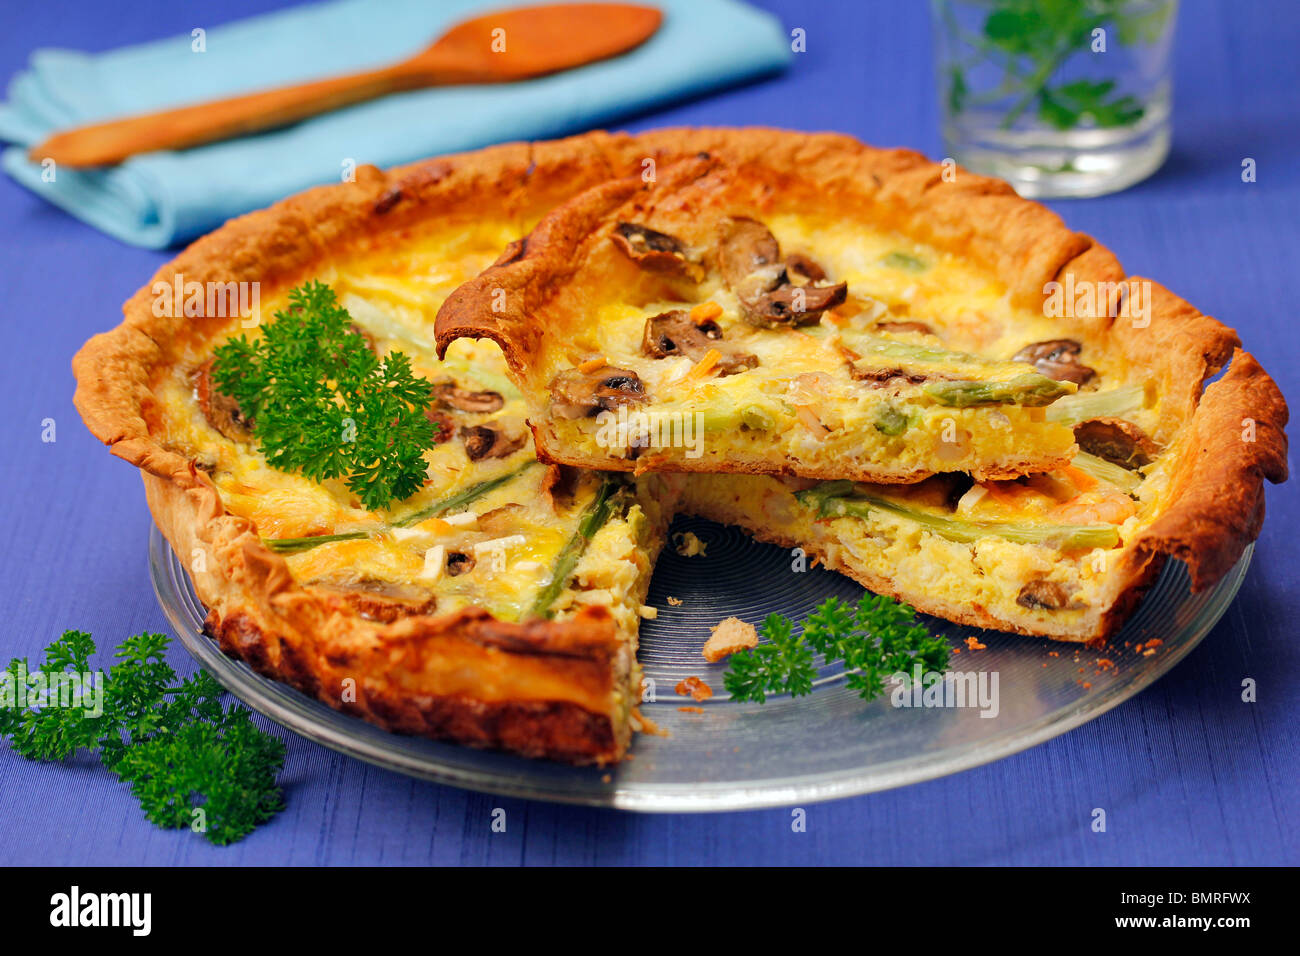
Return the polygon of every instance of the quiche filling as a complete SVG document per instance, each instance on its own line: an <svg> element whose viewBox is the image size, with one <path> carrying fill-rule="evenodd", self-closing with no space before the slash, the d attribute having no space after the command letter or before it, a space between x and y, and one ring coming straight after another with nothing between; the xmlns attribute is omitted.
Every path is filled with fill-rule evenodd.
<svg viewBox="0 0 1300 956"><path fill-rule="evenodd" d="M1094 622L1115 597L1112 570L1122 542L1154 519L1160 476L1149 479L1081 452L1072 464L1062 469L1011 480L975 482L967 476L936 476L910 486L868 484L843 481L817 482L759 476L689 476L682 507L701 516L741 526L762 537L805 549L810 555L880 591L904 594L918 609L944 617L971 608L993 616L1001 628L1063 637Z"/></svg>
<svg viewBox="0 0 1300 956"><path fill-rule="evenodd" d="M592 306L589 298L550 306L585 310L583 322L555 318L577 332L569 341L547 345L532 378L547 388L529 399L544 414L547 452L574 464L637 469L742 470L840 477L848 470L880 482L903 482L951 471L998 478L1067 464L1077 448L1072 430L1049 413L1057 401L1103 384L1084 345L1043 330L1044 340L1025 339L1040 322L1009 304L1006 292L959 259L862 225L785 214L767 222L727 216L714 247L698 251L672 236L621 220L589 248L586 280L603 291ZM629 262L639 273L626 278Z"/></svg>
<svg viewBox="0 0 1300 956"><path fill-rule="evenodd" d="M490 260L503 233L458 231L427 237L401 254L361 256L318 272L377 356L399 349L434 387L427 415L438 427L421 490L387 509L369 510L337 479L318 482L273 468L258 450L251 425L211 381L212 342L200 346L156 381L159 435L209 473L228 512L249 519L303 587L340 595L360 617L384 622L480 607L502 621L569 617L588 607L606 608L632 656L652 566L672 514L680 509L743 526L764 539L803 545L820 559L879 589L903 591L923 609L944 615L953 606L986 608L1004 626L1064 636L1110 601L1105 557L1155 512L1162 449L1140 425L1155 421L1145 387L1124 381L1112 361L1008 304L1005 292L950 255L892 236L786 216L772 220L784 248L818 250L785 258L786 282L796 267L815 274L820 287L865 290L827 296L819 314L781 327L754 324L744 295L717 276L693 284L694 303L667 298L602 304L576 365L552 377L547 429L584 452L660 464L662 449L599 445L587 403L593 397L602 412L653 404L656 411L698 418L704 456L736 461L772 451L827 466L866 456L939 475L911 484L713 474L628 476L539 463L534 455L526 402L495 343L458 340L439 361L430 330L441 299ZM979 463L1022 453L1026 441L1063 465L1010 480L983 475ZM624 721L631 713L638 671L630 665L611 705ZM603 383L598 389L562 388L565 377Z"/></svg>
<svg viewBox="0 0 1300 956"><path fill-rule="evenodd" d="M164 371L155 388L162 401L157 426L165 441L196 461L215 483L227 511L253 521L265 544L284 557L297 582L347 595L361 615L383 620L478 607L507 622L543 617L561 620L583 607L605 606L632 646L665 512L650 493L651 478L638 482L542 465L535 458L520 393L507 377L500 351L493 344L460 343L440 362L426 331L444 295L496 255L499 233L455 233L431 237L402 256L362 257L320 272L317 278L331 286L357 329L379 356L399 349L411 358L414 372L435 384L427 414L438 426L433 447L426 452L426 481L417 493L380 511L367 510L340 480L318 482L273 468L257 449L256 437L208 378L212 345L198 346L187 362ZM267 303L268 314L283 304L283 299Z"/></svg>

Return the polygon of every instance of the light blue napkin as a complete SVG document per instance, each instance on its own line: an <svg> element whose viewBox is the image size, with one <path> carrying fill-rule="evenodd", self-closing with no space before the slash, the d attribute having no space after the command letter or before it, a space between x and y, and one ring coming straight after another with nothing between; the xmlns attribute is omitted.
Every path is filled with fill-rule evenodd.
<svg viewBox="0 0 1300 956"><path fill-rule="evenodd" d="M348 163L387 166L507 140L549 137L585 129L651 106L779 70L791 54L782 28L772 17L735 0L637 0L659 6L666 18L650 42L624 56L563 73L515 84L423 90L395 95L325 115L280 130L185 151L142 154L112 169L84 171L56 167L52 177L25 157L25 148L60 128L385 65L421 51L448 25L483 11L521 4L508 0L343 0L315 6L294 8L208 30L204 52L195 52L189 35L94 55L56 49L36 50L29 69L15 77L0 108L0 139L17 144L3 152L3 167L14 179L73 215L126 242L155 249L190 239L234 217L315 184L340 181Z"/></svg>

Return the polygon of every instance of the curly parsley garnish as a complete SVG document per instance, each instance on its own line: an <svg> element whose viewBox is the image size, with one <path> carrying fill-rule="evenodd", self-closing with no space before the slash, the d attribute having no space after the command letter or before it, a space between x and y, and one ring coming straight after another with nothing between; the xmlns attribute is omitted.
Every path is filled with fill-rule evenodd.
<svg viewBox="0 0 1300 956"><path fill-rule="evenodd" d="M432 383L413 374L408 356L391 351L381 362L327 285L314 280L291 291L289 308L278 312L255 341L239 335L215 349L212 376L218 389L236 400L244 417L250 420L261 451L273 467L288 472L298 472L315 481L343 477L367 509L376 511L421 489L427 468L422 453L433 444L435 425L424 414L432 395Z"/></svg>
<svg viewBox="0 0 1300 956"><path fill-rule="evenodd" d="M759 630L766 642L732 655L723 682L733 700L763 703L767 694L787 693L793 696L809 694L817 674L813 656L821 653L827 662L843 659L847 684L868 701L882 693L891 674L910 672L919 663L924 671L943 671L948 666L949 648L944 638L931 636L922 624L916 623L914 609L885 596L866 593L855 605L831 597L804 620L801 632L795 635L793 622L780 614L770 614Z"/></svg>
<svg viewBox="0 0 1300 956"><path fill-rule="evenodd" d="M96 647L89 633L69 630L46 650L45 661L33 672L25 659L14 658L0 676L0 737L8 738L12 749L26 759L61 762L81 750L97 751L103 766L130 786L148 820L163 828L192 828L218 846L236 842L283 808L282 793L275 782L285 757L284 742L259 730L242 707L222 708L223 687L205 671L181 681L162 657L170 639L164 634L144 633L125 640L115 655L118 661L105 675L92 672L89 661Z"/></svg>

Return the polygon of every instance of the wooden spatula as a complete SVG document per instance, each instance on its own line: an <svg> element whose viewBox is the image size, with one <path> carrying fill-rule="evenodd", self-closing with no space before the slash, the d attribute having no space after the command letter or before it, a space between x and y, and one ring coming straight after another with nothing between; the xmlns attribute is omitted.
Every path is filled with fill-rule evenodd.
<svg viewBox="0 0 1300 956"><path fill-rule="evenodd" d="M432 86L510 82L565 70L621 54L643 43L657 30L663 17L656 8L626 4L557 4L504 10L458 23L417 56L386 68L61 131L28 151L34 162L49 158L69 167L109 166L137 153L190 147L288 124L319 114L391 93Z"/></svg>

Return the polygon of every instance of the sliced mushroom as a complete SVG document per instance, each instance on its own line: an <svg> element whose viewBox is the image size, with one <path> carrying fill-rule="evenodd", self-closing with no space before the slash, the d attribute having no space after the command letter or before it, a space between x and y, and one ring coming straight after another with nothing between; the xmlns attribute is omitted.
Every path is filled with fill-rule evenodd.
<svg viewBox="0 0 1300 956"><path fill-rule="evenodd" d="M831 286L796 286L786 283L750 302L742 298L745 318L753 324L770 328L811 324L819 320L821 313L843 303L847 296L847 284L842 282Z"/></svg>
<svg viewBox="0 0 1300 956"><path fill-rule="evenodd" d="M886 321L877 323L874 329L892 334L915 333L930 335L935 335L934 331L928 324L917 321Z"/></svg>
<svg viewBox="0 0 1300 956"><path fill-rule="evenodd" d="M1075 439L1082 451L1127 469L1132 470L1148 465L1161 449L1139 426L1125 420L1114 418L1100 418L1078 423L1074 429Z"/></svg>
<svg viewBox="0 0 1300 956"><path fill-rule="evenodd" d="M447 557L447 564L446 568L448 575L454 577L469 572L475 566L476 560L472 555L464 552L451 552Z"/></svg>
<svg viewBox="0 0 1300 956"><path fill-rule="evenodd" d="M682 355L698 362L711 348L718 350L722 357L717 364L718 374L723 376L738 373L757 366L759 358L752 354L735 352L719 345L723 337L722 329L712 319L696 324L685 310L674 310L648 318L645 325L642 346L643 353L653 358L661 358Z"/></svg>
<svg viewBox="0 0 1300 956"><path fill-rule="evenodd" d="M792 282L802 285L811 282L824 281L827 277L825 271L816 261L805 255L798 253L792 253L786 257L785 264L788 278Z"/></svg>
<svg viewBox="0 0 1300 956"><path fill-rule="evenodd" d="M683 276L699 280L702 271L697 263L691 260L684 243L675 237L639 224L619 222L610 237L616 246L639 266L650 271Z"/></svg>
<svg viewBox="0 0 1300 956"><path fill-rule="evenodd" d="M810 272L826 277L823 269L804 256L792 257L792 262L783 263L778 242L766 226L750 218L734 217L723 223L718 248L719 269L724 280L739 298L745 320L759 327L774 328L808 324L817 321L823 311L842 304L847 299L847 285L843 283L827 286L811 284L815 277ZM791 279L792 267L796 278L804 280L800 285Z"/></svg>
<svg viewBox="0 0 1300 956"><path fill-rule="evenodd" d="M467 456L474 462L486 458L504 458L517 451L523 446L527 436L521 433L510 437L497 425L478 425L462 428L460 432Z"/></svg>
<svg viewBox="0 0 1300 956"><path fill-rule="evenodd" d="M608 366L589 371L573 368L559 373L550 383L552 411L561 417L570 418L592 417L604 410L611 410L620 406L640 404L646 401L644 386L635 371Z"/></svg>
<svg viewBox="0 0 1300 956"><path fill-rule="evenodd" d="M202 452L191 459L191 465L194 470L211 474L215 471L218 461L215 455L210 452Z"/></svg>
<svg viewBox="0 0 1300 956"><path fill-rule="evenodd" d="M864 366L850 361L850 375L854 380L878 386L902 384L920 384L927 381L940 379L940 376L914 371L909 371L899 367L880 367Z"/></svg>
<svg viewBox="0 0 1300 956"><path fill-rule="evenodd" d="M478 529L487 533L500 535L518 528L519 514L525 509L522 504L510 503L491 510L479 516L476 523Z"/></svg>
<svg viewBox="0 0 1300 956"><path fill-rule="evenodd" d="M251 420L244 416L236 399L218 390L211 376L213 360L209 359L198 368L196 379L196 394L198 403L207 422L222 435L236 442L250 442L253 438Z"/></svg>
<svg viewBox="0 0 1300 956"><path fill-rule="evenodd" d="M781 262L779 243L766 226L751 218L733 217L723 224L718 250L720 270L724 280L737 294L760 295L773 289L782 282L785 270Z"/></svg>
<svg viewBox="0 0 1300 956"><path fill-rule="evenodd" d="M441 444L451 439L456 434L456 425L451 416L445 412L434 409L430 406L425 409L424 413L426 418L436 426L433 437L434 444Z"/></svg>
<svg viewBox="0 0 1300 956"><path fill-rule="evenodd" d="M1023 348L1012 357L1013 361L1026 362L1034 365L1042 374L1059 381L1069 381L1079 385L1085 384L1095 376L1095 370L1078 362L1078 356L1082 347L1078 341L1064 339L1033 343Z"/></svg>
<svg viewBox="0 0 1300 956"><path fill-rule="evenodd" d="M558 512L564 507L571 503L576 492L582 472L578 469L567 465L549 465L543 477L540 489L551 504L553 510Z"/></svg>
<svg viewBox="0 0 1300 956"><path fill-rule="evenodd" d="M1021 589L1016 600L1020 606L1032 609L1057 610L1078 607L1079 605L1071 603L1070 594L1061 583L1039 579L1027 583Z"/></svg>
<svg viewBox="0 0 1300 956"><path fill-rule="evenodd" d="M363 618L388 623L407 617L431 614L437 609L436 597L424 589L368 577L359 577L346 574L329 576L313 579L309 584L338 594L345 602Z"/></svg>
<svg viewBox="0 0 1300 956"><path fill-rule="evenodd" d="M433 391L434 399L441 405L472 413L490 413L500 410L504 404L504 399L499 393L492 391L474 391L463 389L450 381L434 384Z"/></svg>

